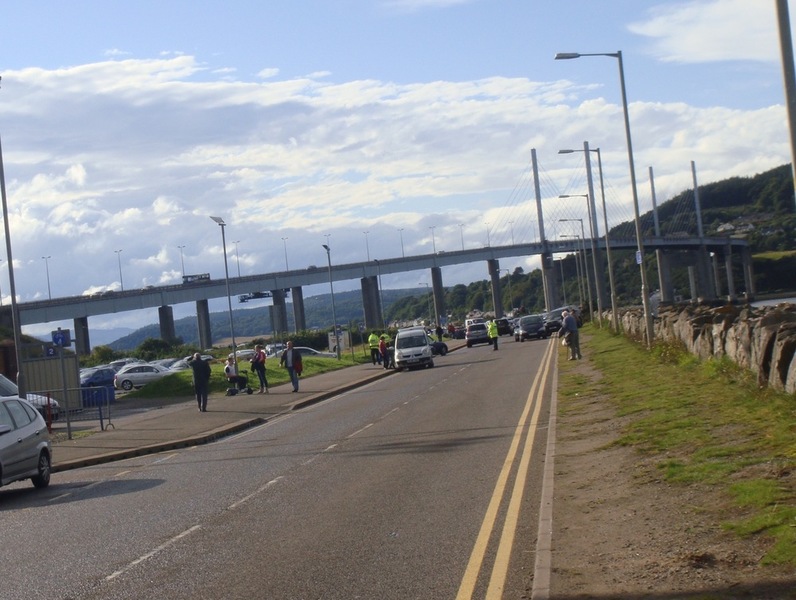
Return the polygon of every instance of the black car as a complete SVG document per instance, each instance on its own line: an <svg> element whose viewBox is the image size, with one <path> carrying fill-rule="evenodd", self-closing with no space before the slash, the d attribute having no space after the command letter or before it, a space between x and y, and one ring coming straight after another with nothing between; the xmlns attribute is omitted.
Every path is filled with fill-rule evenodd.
<svg viewBox="0 0 796 600"><path fill-rule="evenodd" d="M495 320L497 326L498 336L509 335L513 334L513 328L510 322L507 318L499 318Z"/></svg>
<svg viewBox="0 0 796 600"><path fill-rule="evenodd" d="M529 315L521 318L518 322L514 332L515 341L523 342L527 339L542 339L546 338L550 335L546 327L545 318L541 315Z"/></svg>

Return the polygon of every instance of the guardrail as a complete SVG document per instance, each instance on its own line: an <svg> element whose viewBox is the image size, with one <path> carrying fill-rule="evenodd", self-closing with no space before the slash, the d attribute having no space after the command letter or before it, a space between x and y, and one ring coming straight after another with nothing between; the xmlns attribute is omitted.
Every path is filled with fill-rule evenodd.
<svg viewBox="0 0 796 600"><path fill-rule="evenodd" d="M72 425L80 422L83 430L87 423L96 422L102 431L109 427L113 427L112 418L112 408L115 402L115 388L108 386L100 387L82 387L60 390L57 396L51 391L37 391L32 393L44 396L57 398L58 406L56 415L54 409L45 407L44 414L51 432L66 432L68 439L72 439Z"/></svg>

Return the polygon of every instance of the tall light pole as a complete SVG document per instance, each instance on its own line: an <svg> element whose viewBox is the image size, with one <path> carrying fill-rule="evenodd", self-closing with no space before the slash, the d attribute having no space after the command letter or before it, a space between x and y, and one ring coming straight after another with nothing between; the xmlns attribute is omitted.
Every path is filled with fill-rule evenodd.
<svg viewBox="0 0 796 600"><path fill-rule="evenodd" d="M615 331L619 331L618 309L612 262L610 241L609 236L609 229L604 188L603 168L602 170L600 147L591 149L590 147L589 151L596 152L598 160L598 168L600 179L600 186L603 212L604 222L604 238L606 250L606 257L608 264L609 283L610 291L612 314L612 322ZM582 150L563 149L559 150L559 154L564 154L582 151Z"/></svg>
<svg viewBox="0 0 796 600"><path fill-rule="evenodd" d="M436 255L436 254L435 233L434 233L436 226L429 226L430 231L431 229L433 254Z"/></svg>
<svg viewBox="0 0 796 600"><path fill-rule="evenodd" d="M211 216L210 218L220 226L222 235L222 246L224 258L225 276L226 291L228 302L229 321L232 347L233 361L237 369L237 361L236 342L235 338L232 307L229 280L229 275L225 236L225 221L220 217Z"/></svg>
<svg viewBox="0 0 796 600"><path fill-rule="evenodd" d="M234 241L232 242L235 246L236 261L237 269L237 273L239 278L241 277L240 266L238 248L238 244L240 243L240 240Z"/></svg>
<svg viewBox="0 0 796 600"><path fill-rule="evenodd" d="M181 263L182 275L184 278L185 274L184 260L183 253L183 249L187 246L183 245L178 245L178 249L180 250L180 259Z"/></svg>
<svg viewBox="0 0 796 600"><path fill-rule="evenodd" d="M566 306L567 305L566 294L564 282L564 278L563 259L560 259L559 261L561 279L562 285L561 285L563 297L563 302Z"/></svg>
<svg viewBox="0 0 796 600"><path fill-rule="evenodd" d="M386 328L386 322L384 316L384 308L381 277L380 268L380 263L378 259L374 259L377 269L377 278L379 290L380 314L381 318L381 322L382 328Z"/></svg>
<svg viewBox="0 0 796 600"><path fill-rule="evenodd" d="M285 263L286 271L289 271L288 260L288 256L287 252L286 241L290 238L286 237L282 237L283 244L284 248Z"/></svg>
<svg viewBox="0 0 796 600"><path fill-rule="evenodd" d="M118 265L120 280L120 288L122 292L124 290L122 274L121 262L120 257L122 250L123 249L118 249L120 250L114 250L114 251L117 255Z"/></svg>
<svg viewBox="0 0 796 600"><path fill-rule="evenodd" d="M331 299L333 326L333 334L335 341L337 359L341 360L341 352L339 340L337 332L336 315L333 283L331 263L330 252L330 246L327 244L322 244L323 248L326 249Z"/></svg>
<svg viewBox="0 0 796 600"><path fill-rule="evenodd" d="M638 194L635 173L626 90L622 54L620 50L614 53L557 53L554 59L559 60L575 59L584 56L604 56L616 58L618 62L620 82L629 165L632 195L634 207L634 217L637 242L637 255L636 259L640 269L641 281L641 292L645 323L647 348L651 348L653 339L653 325L650 307L646 270L644 264L644 251L640 221Z"/></svg>
<svg viewBox="0 0 796 600"><path fill-rule="evenodd" d="M402 258L405 258L403 236L402 232L404 231L404 228L398 228L399 236L400 236L401 250Z"/></svg>
<svg viewBox="0 0 796 600"><path fill-rule="evenodd" d="M568 221L575 221L580 222L581 232L580 238L582 243L583 253L583 269L585 273L587 293L589 308L589 313L590 319L593 318L593 308L591 289L591 283L586 258L585 229L584 231L583 219L559 219L563 222Z"/></svg>
<svg viewBox="0 0 796 600"><path fill-rule="evenodd" d="M590 228L590 243L592 254L592 265L594 274L595 290L597 298L598 325L602 328L602 301L600 291L602 287L598 285L598 279L600 275L597 265L597 253L595 235L596 224L593 225L592 218L591 204L589 194L566 194L558 196L561 198L578 197L583 197L586 199L588 219Z"/></svg>
<svg viewBox="0 0 796 600"><path fill-rule="evenodd" d="M366 248L366 252L367 262L370 262L369 248L369 244L368 237L369 231L364 231L363 233L365 236Z"/></svg>
<svg viewBox="0 0 796 600"><path fill-rule="evenodd" d="M574 259L576 270L576 284L580 306L584 306L586 298L582 279L581 266L581 254L580 250L581 246L579 240L576 244L576 250L574 254ZM561 237L566 238L579 239L579 235L562 235ZM562 287L564 282L563 273L563 266L562 269ZM566 301L563 303L567 304Z"/></svg>
<svg viewBox="0 0 796 600"><path fill-rule="evenodd" d="M48 295L48 299L52 299L51 294L50 282L49 271L48 262L51 257L52 256L48 256L44 257L44 255L42 258L45 262L46 271L47 283Z"/></svg>

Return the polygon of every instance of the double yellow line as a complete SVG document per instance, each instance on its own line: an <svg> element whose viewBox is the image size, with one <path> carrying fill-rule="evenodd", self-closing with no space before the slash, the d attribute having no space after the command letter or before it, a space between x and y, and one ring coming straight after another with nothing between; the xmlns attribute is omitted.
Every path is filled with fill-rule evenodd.
<svg viewBox="0 0 796 600"><path fill-rule="evenodd" d="M536 374L523 411L515 430L512 441L494 490L457 594L457 600L471 600L483 564L488 544L496 523L500 505L505 496L509 481L509 475L516 460L521 444L524 430L528 425L528 434L525 440L500 539L485 598L490 599L501 599L505 584L524 491L526 485L535 437L539 424L539 416L543 402L544 392L556 351L556 338L552 338L548 345L540 368Z"/></svg>

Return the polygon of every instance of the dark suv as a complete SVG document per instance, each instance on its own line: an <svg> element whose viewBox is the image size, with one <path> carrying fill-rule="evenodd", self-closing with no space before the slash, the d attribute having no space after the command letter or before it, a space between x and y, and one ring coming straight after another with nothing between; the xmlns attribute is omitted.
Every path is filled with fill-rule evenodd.
<svg viewBox="0 0 796 600"><path fill-rule="evenodd" d="M482 343L490 343L490 340L488 336L487 323L474 323L467 326L465 336L467 348L471 348L473 344Z"/></svg>
<svg viewBox="0 0 796 600"><path fill-rule="evenodd" d="M497 326L498 336L509 335L513 334L513 328L510 322L507 318L499 318L495 320Z"/></svg>
<svg viewBox="0 0 796 600"><path fill-rule="evenodd" d="M528 315L520 318L514 332L515 341L523 342L527 339L543 339L549 336L543 315Z"/></svg>

